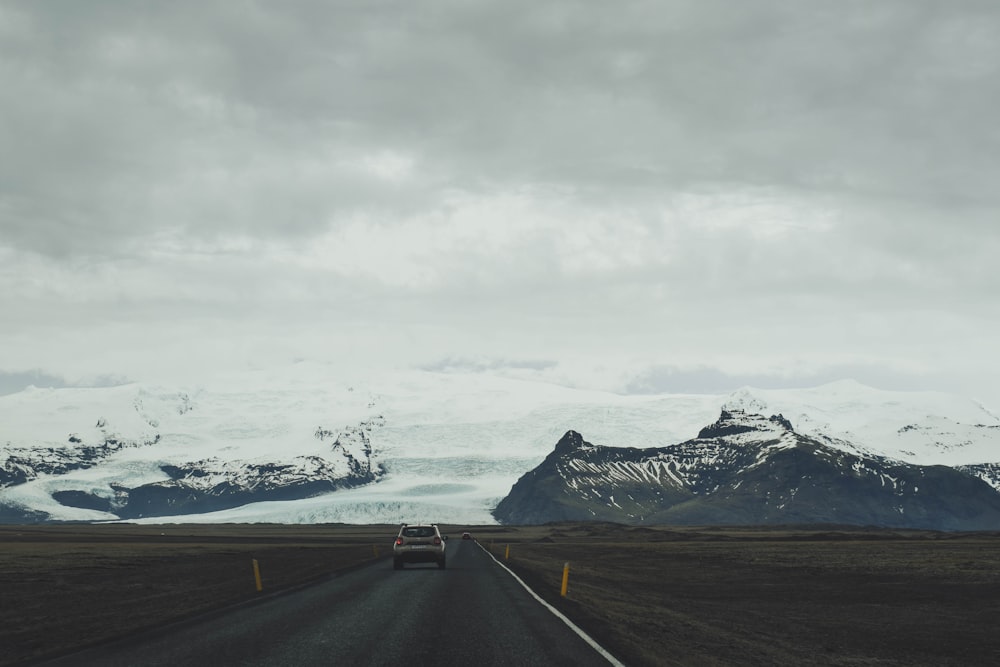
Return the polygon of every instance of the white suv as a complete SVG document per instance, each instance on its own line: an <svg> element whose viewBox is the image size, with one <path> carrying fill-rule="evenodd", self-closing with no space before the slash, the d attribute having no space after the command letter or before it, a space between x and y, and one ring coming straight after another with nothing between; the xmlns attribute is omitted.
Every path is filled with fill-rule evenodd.
<svg viewBox="0 0 1000 667"><path fill-rule="evenodd" d="M405 563L419 563L436 562L440 569L445 569L446 565L445 545L446 537L442 537L436 524L402 524L393 547L393 561L394 569L402 569Z"/></svg>

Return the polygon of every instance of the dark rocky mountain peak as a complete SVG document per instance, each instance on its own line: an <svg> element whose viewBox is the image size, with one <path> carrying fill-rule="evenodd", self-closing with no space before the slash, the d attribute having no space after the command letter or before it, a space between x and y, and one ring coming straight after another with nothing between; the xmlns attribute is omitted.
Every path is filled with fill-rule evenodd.
<svg viewBox="0 0 1000 667"><path fill-rule="evenodd" d="M739 409L732 408L728 409L723 408L717 422L702 429L698 435L698 439L710 439L754 432L771 435L781 431L794 432L791 422L780 414L765 418L762 414L748 413Z"/></svg>
<svg viewBox="0 0 1000 667"><path fill-rule="evenodd" d="M878 456L857 454L834 448L814 438L795 433L790 422L780 414L769 417L731 407L722 411L718 421L702 429L695 439L672 445L642 449L588 444L578 432L568 431L541 464L521 477L493 512L500 523L523 524L587 520L615 521L619 523L730 524L832 523L946 530L1000 530L1000 494L973 472L942 466L920 466Z"/></svg>
<svg viewBox="0 0 1000 667"><path fill-rule="evenodd" d="M555 446L554 453L561 455L580 449L590 443L585 443L581 434L572 430L568 430L562 437Z"/></svg>

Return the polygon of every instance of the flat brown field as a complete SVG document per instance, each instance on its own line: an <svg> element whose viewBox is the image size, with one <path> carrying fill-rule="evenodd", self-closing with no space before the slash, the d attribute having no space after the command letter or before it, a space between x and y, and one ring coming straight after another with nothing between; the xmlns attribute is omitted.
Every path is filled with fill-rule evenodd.
<svg viewBox="0 0 1000 667"><path fill-rule="evenodd" d="M0 665L16 663L151 628L308 583L375 558L389 554L398 526L171 525L147 526L114 525L0 526ZM257 593L252 561L257 559L264 593Z"/></svg>
<svg viewBox="0 0 1000 667"><path fill-rule="evenodd" d="M444 527L454 540L466 529L540 593L628 665L1000 665L1000 535L866 530L632 527L604 524L562 524L537 527ZM216 610L313 581L388 554L396 526L127 525L0 526L0 664L14 664ZM259 561L265 592L256 592L251 559ZM568 597L559 597L563 565L570 562Z"/></svg>
<svg viewBox="0 0 1000 667"><path fill-rule="evenodd" d="M911 531L793 529L696 529L629 527L601 524L546 527L543 536L531 529L520 529L492 540L492 551L502 562L510 545L508 566L628 665L1000 665L1000 536L996 534L953 534ZM570 563L568 596L558 597L564 563Z"/></svg>

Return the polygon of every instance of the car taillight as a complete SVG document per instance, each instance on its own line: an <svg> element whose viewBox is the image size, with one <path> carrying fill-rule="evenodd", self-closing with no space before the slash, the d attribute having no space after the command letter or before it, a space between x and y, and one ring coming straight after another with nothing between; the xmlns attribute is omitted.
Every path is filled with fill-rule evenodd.
<svg viewBox="0 0 1000 667"><path fill-rule="evenodd" d="M397 537L396 541L395 542L396 545L403 545L404 543L404 541L402 537Z"/></svg>
<svg viewBox="0 0 1000 667"><path fill-rule="evenodd" d="M441 538L436 536L433 541L434 545L440 545L441 543Z"/></svg>

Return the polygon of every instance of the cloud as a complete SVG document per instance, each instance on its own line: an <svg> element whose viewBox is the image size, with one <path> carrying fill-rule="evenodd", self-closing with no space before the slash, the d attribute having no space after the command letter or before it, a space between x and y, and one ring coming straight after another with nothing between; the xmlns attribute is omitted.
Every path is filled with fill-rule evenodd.
<svg viewBox="0 0 1000 667"><path fill-rule="evenodd" d="M124 238L147 238L167 226L197 237L234 234L311 238L357 213L439 206L455 189L474 194L537 185L563 187L601 202L627 193L632 206L708 186L730 189L773 188L859 197L920 201L922 205L996 205L992 112L998 100L988 84L1000 59L990 31L1000 20L986 5L967 5L964 12L900 2L832 9L821 3L756 3L752 8L723 3L633 4L611 10L565 2L501 12L482 4L390 3L350 9L308 3L180 4L107 9L92 3L44 3L5 9L4 110L3 152L20 158L3 169L5 226L13 240L42 253L106 252Z"/></svg>
<svg viewBox="0 0 1000 667"><path fill-rule="evenodd" d="M64 379L46 374L37 369L32 371L18 372L13 373L0 371L0 395L10 394L18 392L30 386L43 387L63 387L68 386Z"/></svg>
<svg viewBox="0 0 1000 667"><path fill-rule="evenodd" d="M636 394L679 393L708 394L725 394L744 387L764 389L778 389L816 386L844 379L852 379L876 388L891 390L943 390L942 382L947 380L937 375L924 375L903 369L893 369L873 364L845 364L815 369L796 367L788 368L782 371L747 373L728 373L713 367L682 368L669 366L654 366L646 369L630 380L625 387L625 393Z"/></svg>
<svg viewBox="0 0 1000 667"><path fill-rule="evenodd" d="M493 359L445 358L421 366L421 370L450 373L493 373L499 371L518 371L522 370L535 371L543 371L554 368L559 364L554 360L527 360Z"/></svg>
<svg viewBox="0 0 1000 667"><path fill-rule="evenodd" d="M8 4L0 8L0 154L14 157L0 161L0 307L11 326L0 334L0 369L135 374L154 356L206 348L200 359L326 355L332 349L419 366L440 359L547 359L587 377L581 358L618 375L646 368L716 368L726 377L759 377L800 362L814 368L880 367L961 373L997 371L991 340L1000 332L996 308L1000 158L996 126L999 11L991 3L857 2L628 2L606 7L571 1L496 5L447 1L361 3L180 2L110 6L86 1Z"/></svg>
<svg viewBox="0 0 1000 667"><path fill-rule="evenodd" d="M12 372L0 371L0 395L13 394L32 386L39 388L94 387L105 387L121 385L128 381L123 377L104 376L84 378L74 382L69 382L66 378L48 374L38 369L26 370L28 371Z"/></svg>

